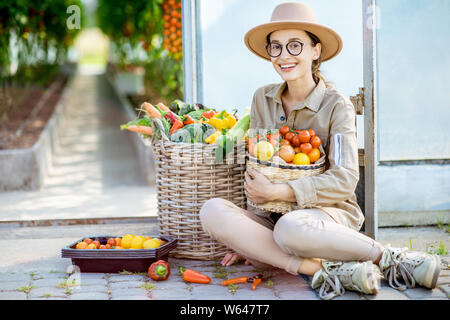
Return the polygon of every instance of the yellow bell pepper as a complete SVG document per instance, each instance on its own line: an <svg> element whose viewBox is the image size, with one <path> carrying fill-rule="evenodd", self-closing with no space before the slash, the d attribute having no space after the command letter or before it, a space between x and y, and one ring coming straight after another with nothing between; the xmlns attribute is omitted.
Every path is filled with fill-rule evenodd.
<svg viewBox="0 0 450 320"><path fill-rule="evenodd" d="M225 110L220 113L215 115L209 119L208 123L215 128L221 132L222 129L231 129L236 123L236 118L232 115L228 113Z"/></svg>
<svg viewBox="0 0 450 320"><path fill-rule="evenodd" d="M216 139L222 134L222 132L218 130L219 131L217 131L211 135L206 138L205 141L206 143L210 144L215 143Z"/></svg>

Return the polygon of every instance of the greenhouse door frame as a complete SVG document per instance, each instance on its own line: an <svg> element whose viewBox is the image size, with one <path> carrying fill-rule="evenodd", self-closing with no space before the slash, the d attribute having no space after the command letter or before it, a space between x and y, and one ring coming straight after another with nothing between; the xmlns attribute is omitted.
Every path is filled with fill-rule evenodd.
<svg viewBox="0 0 450 320"><path fill-rule="evenodd" d="M202 64L201 22L200 19L200 0L182 0L182 30L183 52L183 78L184 100L191 103L203 103L203 98Z"/></svg>
<svg viewBox="0 0 450 320"><path fill-rule="evenodd" d="M364 188L365 226L364 233L374 239L378 237L378 215L376 203L376 168L379 160L378 149L378 140L376 103L376 31L378 15L376 4L376 0L363 0L362 14L363 28L363 59L364 87L359 89L359 94L351 98L360 114L364 114L364 145L363 156L360 160L364 167ZM200 0L182 0L183 59L184 101L203 103L202 51L200 12Z"/></svg>
<svg viewBox="0 0 450 320"><path fill-rule="evenodd" d="M376 94L377 90L376 85L376 31L379 24L379 11L376 5L376 0L363 0L362 14L363 28L363 82L364 87L361 91L363 104L361 107L364 117L364 174L365 196L364 200L365 206L365 234L374 239L378 239L378 216L376 184L376 171L379 160L378 143L378 114Z"/></svg>

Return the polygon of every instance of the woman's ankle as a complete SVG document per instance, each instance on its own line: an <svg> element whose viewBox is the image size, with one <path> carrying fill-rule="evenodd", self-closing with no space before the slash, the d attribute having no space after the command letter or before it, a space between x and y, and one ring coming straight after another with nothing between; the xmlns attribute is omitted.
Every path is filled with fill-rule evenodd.
<svg viewBox="0 0 450 320"><path fill-rule="evenodd" d="M379 265L379 263L382 257L384 251L384 247L381 247L380 250L380 252L378 256L373 262L374 264Z"/></svg>
<svg viewBox="0 0 450 320"><path fill-rule="evenodd" d="M318 271L322 269L322 259L310 258L308 259L304 259L300 265L298 270L299 274L307 275L308 276L312 276Z"/></svg>

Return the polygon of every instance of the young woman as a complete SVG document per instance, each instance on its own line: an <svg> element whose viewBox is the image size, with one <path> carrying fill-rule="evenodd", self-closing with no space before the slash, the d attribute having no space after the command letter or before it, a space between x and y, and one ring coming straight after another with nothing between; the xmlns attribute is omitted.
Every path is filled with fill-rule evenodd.
<svg viewBox="0 0 450 320"><path fill-rule="evenodd" d="M271 22L253 28L245 36L245 44L256 55L270 61L284 83L262 86L254 94L251 110L251 129L278 129L285 125L295 129L313 129L321 139L328 162L327 170L322 174L283 183L272 183L262 174L254 170L247 170L245 177L245 188L248 199L257 204L277 200L295 202L299 209L283 215L255 210L245 210L224 199L217 198L206 201L200 213L203 228L214 238L234 250L223 257L222 264L228 266L238 259L245 258L246 262L262 268L281 268L292 274L302 274L312 276L312 288L320 288L319 296L324 299L330 299L345 292L344 288L368 294L377 294L382 273L391 286L401 290L418 284L428 288L435 288L440 269L440 262L438 256L387 247L359 232L364 221L364 217L356 201L355 191L359 176L359 170L356 134L356 116L353 104L335 89L326 84L319 71L320 63L338 55L342 48L342 40L335 31L317 23L314 13L310 7L302 3L289 2L278 5L273 11Z"/></svg>

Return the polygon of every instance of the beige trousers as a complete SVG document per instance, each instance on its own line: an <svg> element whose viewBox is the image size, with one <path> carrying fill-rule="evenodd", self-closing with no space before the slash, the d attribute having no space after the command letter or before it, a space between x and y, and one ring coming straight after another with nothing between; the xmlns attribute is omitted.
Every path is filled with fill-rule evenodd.
<svg viewBox="0 0 450 320"><path fill-rule="evenodd" d="M350 261L376 261L384 248L379 243L361 233L334 221L330 216L320 209L306 209L293 211L283 215L276 221L257 215L248 210L240 208L231 202L220 198L214 198L205 202L200 212L200 219L204 230L214 239L222 243L251 262L255 267L263 269L279 268L296 275L304 258L319 258L327 260Z"/></svg>

